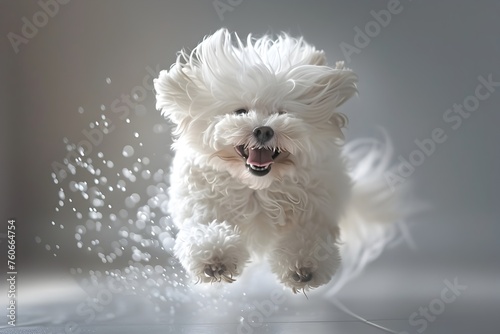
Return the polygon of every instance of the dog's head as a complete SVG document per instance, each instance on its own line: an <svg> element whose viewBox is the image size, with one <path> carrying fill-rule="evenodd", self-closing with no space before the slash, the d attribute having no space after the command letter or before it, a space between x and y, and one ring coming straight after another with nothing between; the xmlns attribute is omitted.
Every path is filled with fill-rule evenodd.
<svg viewBox="0 0 500 334"><path fill-rule="evenodd" d="M273 41L268 35L256 40L249 35L245 43L222 28L214 34L205 38L192 52L181 51L176 61L169 70L162 71L154 83L158 109L176 125L174 148L192 157L195 162L212 166L216 170L229 172L231 176L255 189L267 188L274 180L282 180L285 176L296 177L298 169L307 170L319 167L327 151L342 139L342 129L347 117L337 112L337 108L356 93L356 75L338 62L335 68L327 66L324 53L303 41L284 34Z"/></svg>

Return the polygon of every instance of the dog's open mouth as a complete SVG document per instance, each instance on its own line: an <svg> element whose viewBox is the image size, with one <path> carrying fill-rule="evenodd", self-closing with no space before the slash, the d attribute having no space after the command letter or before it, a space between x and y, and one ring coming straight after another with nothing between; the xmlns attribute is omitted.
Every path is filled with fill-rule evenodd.
<svg viewBox="0 0 500 334"><path fill-rule="evenodd" d="M281 152L281 150L277 148L273 149L261 148L249 148L242 145L238 145L240 146L235 146L237 153L243 158L248 169L253 175L258 176L264 176L268 174L271 170L271 166L274 162Z"/></svg>

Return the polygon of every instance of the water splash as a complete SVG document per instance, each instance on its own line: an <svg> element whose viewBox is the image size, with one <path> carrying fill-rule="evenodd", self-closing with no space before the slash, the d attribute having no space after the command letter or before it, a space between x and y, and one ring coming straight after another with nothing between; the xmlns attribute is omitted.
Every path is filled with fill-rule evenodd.
<svg viewBox="0 0 500 334"><path fill-rule="evenodd" d="M102 143L97 147L90 147L84 143L63 138L66 155L63 161L65 169L51 174L54 183L57 187L57 202L54 219L50 221L50 228L59 230L50 237L36 237L35 241L54 256L67 252L76 252L81 264L76 268L68 268L69 272L76 277L90 295L95 294L97 301L100 293L111 294L105 298L119 300L125 296L147 299L154 311L156 321L173 324L180 314L202 317L234 315L234 319L242 318L249 309L249 301L241 297L242 284L231 287L214 285L209 287L195 286L173 255L173 248L177 231L167 211L169 179L168 170L172 157L168 148L171 143L167 123L158 117L150 130L137 127L134 120L147 114L145 107L137 105L130 117L119 119L103 104L97 108L98 119L89 123L87 128L102 132ZM107 321L128 318L133 311L107 301L95 309L107 309L97 316L96 321ZM117 137L124 147L118 152L106 146ZM158 153L159 140L163 151ZM234 300L241 300L236 308ZM62 240L73 240L69 245ZM148 134L155 137L148 141ZM129 138L125 143L121 138ZM118 122L125 125L117 127Z"/></svg>

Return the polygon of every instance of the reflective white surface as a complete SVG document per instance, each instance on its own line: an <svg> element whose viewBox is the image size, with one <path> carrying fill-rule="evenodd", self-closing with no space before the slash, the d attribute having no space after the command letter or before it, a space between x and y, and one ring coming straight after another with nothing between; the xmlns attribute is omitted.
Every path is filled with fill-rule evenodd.
<svg viewBox="0 0 500 334"><path fill-rule="evenodd" d="M477 272L473 273L462 270L451 271L439 266L423 275L417 267L402 266L396 271L391 267L372 265L365 274L352 282L336 297L329 297L319 291L306 297L282 290L268 281L259 288L251 283L241 286L197 288L186 295L186 299L181 302L158 303L147 298L147 294L113 293L109 286L103 285L96 289L85 289L70 277L46 277L19 284L19 310L18 327L11 331L17 333L49 333L49 329L55 333L65 332L60 329L67 325L67 332L74 331L104 333L137 333L146 331L152 333L301 333L305 331L316 333L384 333L347 313L343 307L363 318L399 333L405 331L409 333L497 333L496 319L500 303L500 294L498 288L498 269L477 268ZM5 333L10 333L7 326Z"/></svg>

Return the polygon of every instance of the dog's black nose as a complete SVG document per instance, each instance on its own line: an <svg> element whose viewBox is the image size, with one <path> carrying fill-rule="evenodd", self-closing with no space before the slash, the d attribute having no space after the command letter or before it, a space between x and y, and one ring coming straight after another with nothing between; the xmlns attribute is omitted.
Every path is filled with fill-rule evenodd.
<svg viewBox="0 0 500 334"><path fill-rule="evenodd" d="M265 143L271 139L274 135L274 132L272 128L267 126L262 126L254 129L253 132L254 136L258 139L261 144Z"/></svg>

